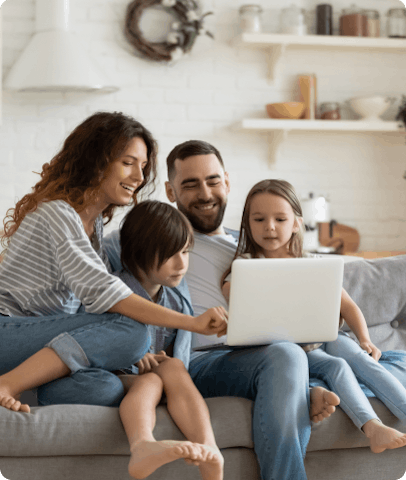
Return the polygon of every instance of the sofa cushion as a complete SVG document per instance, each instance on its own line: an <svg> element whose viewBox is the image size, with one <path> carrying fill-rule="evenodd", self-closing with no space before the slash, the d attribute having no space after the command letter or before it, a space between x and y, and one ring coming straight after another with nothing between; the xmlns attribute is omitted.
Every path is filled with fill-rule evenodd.
<svg viewBox="0 0 406 480"><path fill-rule="evenodd" d="M34 407L31 414L11 411L0 407L0 456L15 456L96 455L106 454L129 455L129 445L119 415L118 409L113 407L78 405L55 405L57 406ZM230 397L206 399L219 448L240 447L252 448L251 429L251 401L241 398ZM166 439L183 440L184 437L172 421L165 406L157 407L157 423L154 434L157 439Z"/></svg>
<svg viewBox="0 0 406 480"><path fill-rule="evenodd" d="M406 255L345 263L343 286L362 311L366 319L372 340L382 350L390 350L405 349L406 341ZM344 330L349 330L345 324Z"/></svg>
<svg viewBox="0 0 406 480"><path fill-rule="evenodd" d="M366 317L369 326L373 326L388 323L397 318L406 320L406 255L400 256L346 263L344 267L344 277L343 286L361 309Z"/></svg>

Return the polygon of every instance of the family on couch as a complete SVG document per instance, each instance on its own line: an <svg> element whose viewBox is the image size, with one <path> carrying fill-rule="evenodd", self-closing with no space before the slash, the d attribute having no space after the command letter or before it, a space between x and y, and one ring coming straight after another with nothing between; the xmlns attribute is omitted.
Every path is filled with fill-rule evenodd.
<svg viewBox="0 0 406 480"><path fill-rule="evenodd" d="M130 474L137 478L143 478L161 465L181 457L190 463L198 465L203 478L222 479L222 457L216 446L203 396L238 396L253 399L253 439L263 479L305 479L304 458L310 435L311 421L319 421L333 413L339 400L335 394L321 387L309 388L309 368L306 354L300 346L286 342L255 348L193 353L190 359L189 372L194 384L186 371L190 346L190 334L182 340L182 330L205 335L225 335L227 326L227 304L221 290L220 279L234 257L237 245L235 238L221 226L229 190L229 180L218 150L204 142L192 141L175 147L168 157L168 181L165 186L169 200L177 204L178 210L157 202L157 212L149 217L150 222L166 207L169 216L177 214L188 226L187 216L194 229L194 244L186 277L196 318L191 315L190 298L182 279L187 267L188 250L193 243L189 235L172 244L178 236L166 233L166 242L158 236L158 228L146 236L147 223L139 229L144 244L154 256L143 266L121 252L119 231L103 239L103 219L110 220L116 207L129 204L144 187L153 185L156 175L157 145L150 132L132 118L122 114L101 112L91 116L75 129L66 140L61 151L43 169L40 180L6 217L3 241L8 250L0 267L0 320L2 328L0 358L0 405L15 411L29 412L29 405L20 405L18 394L37 386L40 405L69 403L118 406L131 446ZM164 390L167 398L168 410L189 442L155 442L153 436L154 412ZM390 396L387 405L398 418L406 419L406 372L402 372L395 399ZM406 438L401 432L386 427L386 433L374 442L374 451L405 446ZM134 365L139 372L125 385L116 372ZM382 431L383 427L372 410L369 419ZM188 354L182 364L178 361L186 350ZM173 406L181 397L190 399ZM111 264L118 274L111 275ZM166 228L170 222L159 221ZM155 234L156 242L148 242Z"/></svg>

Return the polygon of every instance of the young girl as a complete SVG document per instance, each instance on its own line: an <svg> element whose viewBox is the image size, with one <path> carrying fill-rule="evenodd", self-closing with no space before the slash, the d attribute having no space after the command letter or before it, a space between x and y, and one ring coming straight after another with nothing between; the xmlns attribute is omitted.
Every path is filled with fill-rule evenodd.
<svg viewBox="0 0 406 480"><path fill-rule="evenodd" d="M406 390L394 376L378 363L381 353L371 341L365 319L361 311L343 288L341 300L341 315L359 340L359 346L346 334L340 331L337 341L317 344L307 349L310 373L325 381L329 388L340 397L340 405L354 423L370 440L371 450L376 453L406 445L406 435L381 423L358 383L357 377L402 421L406 421ZM292 186L288 182L281 180L265 180L256 184L249 192L245 203L241 225L240 238L235 258L294 258L306 256L303 252L303 217L300 202ZM228 300L230 284L227 277L229 270L223 276L223 293Z"/></svg>
<svg viewBox="0 0 406 480"><path fill-rule="evenodd" d="M221 480L223 476L223 458L216 444L207 405L193 383L187 369L189 361L191 333L178 329L149 326L149 328L152 339L150 351L136 364L138 375L127 375L122 379L129 390L120 406L120 415L130 443L131 453L129 472L131 476L138 479L145 478L162 465L182 457L188 462L199 466L203 480ZM178 287L188 267L188 249L193 246L193 230L185 216L170 205L156 201L145 201L135 206L127 215L120 231L121 261L124 268L116 274L138 295L148 300L181 313L192 314L191 308L173 287ZM155 440L153 433L156 417L155 411L164 391L168 410L173 420L189 441Z"/></svg>
<svg viewBox="0 0 406 480"><path fill-rule="evenodd" d="M122 383L112 372L140 360L147 352L147 324L173 327L209 334L225 329L225 313L213 309L196 318L156 305L135 294L121 280L109 273L109 264L102 247L103 225L111 219L116 208L136 202L136 194L146 186L153 185L156 175L157 144L150 132L136 120L121 113L99 112L92 115L73 130L52 160L43 165L40 181L9 211L5 221L2 242L7 249L0 266L0 406L14 410L29 411L29 407L20 403L17 398L21 392L48 383L38 390L39 403L44 404L68 403L106 405L118 405L124 394ZM82 303L84 311L78 310Z"/></svg>

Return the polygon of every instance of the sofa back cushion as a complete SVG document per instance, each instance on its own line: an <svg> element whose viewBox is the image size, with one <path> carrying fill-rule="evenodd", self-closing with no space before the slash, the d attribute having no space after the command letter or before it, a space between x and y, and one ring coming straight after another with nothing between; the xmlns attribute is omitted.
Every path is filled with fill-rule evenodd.
<svg viewBox="0 0 406 480"><path fill-rule="evenodd" d="M343 286L362 311L366 319L372 340L381 350L396 349L406 349L406 255L346 263L344 267L344 279ZM348 330L346 324L344 330Z"/></svg>

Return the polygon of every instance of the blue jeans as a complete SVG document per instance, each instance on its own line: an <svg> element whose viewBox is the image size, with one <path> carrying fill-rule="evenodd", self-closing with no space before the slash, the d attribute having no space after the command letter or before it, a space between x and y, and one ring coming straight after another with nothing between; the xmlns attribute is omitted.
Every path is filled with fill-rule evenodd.
<svg viewBox="0 0 406 480"><path fill-rule="evenodd" d="M358 380L368 387L378 399L382 401L393 414L402 421L406 421L406 388L402 385L406 385L406 371L399 366L396 370L396 376L391 373L382 364L377 362L370 356L354 341L347 335L340 333L336 341L325 343L321 348L308 353L310 375L321 379L341 398L340 406L358 428L362 427L367 421L378 418L364 393L359 385Z"/></svg>
<svg viewBox="0 0 406 480"><path fill-rule="evenodd" d="M258 460L263 480L305 480L304 458L311 431L311 424L309 416L309 402L308 365L305 352L297 345L286 342L279 342L271 345L252 348L240 348L206 353L192 361L189 368L191 376L197 387L204 397L229 396L243 397L254 401L253 412L253 433L254 447Z"/></svg>
<svg viewBox="0 0 406 480"><path fill-rule="evenodd" d="M124 395L124 390L120 379L111 372L127 367L139 361L149 349L150 341L147 326L119 314L90 314L84 313L68 314L40 317L11 317L0 315L0 375L8 372L44 347L52 348L72 372L69 376L53 381L38 388L38 400L41 405L68 403L110 406L118 406Z"/></svg>

